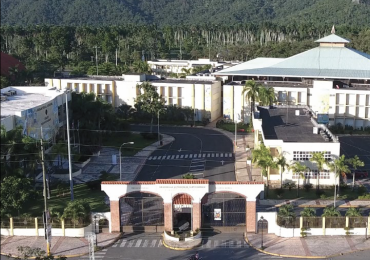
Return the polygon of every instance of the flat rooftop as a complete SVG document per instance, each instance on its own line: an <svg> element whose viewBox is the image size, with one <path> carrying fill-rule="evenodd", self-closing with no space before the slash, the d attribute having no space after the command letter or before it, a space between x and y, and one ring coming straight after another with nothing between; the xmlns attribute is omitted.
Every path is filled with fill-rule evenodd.
<svg viewBox="0 0 370 260"><path fill-rule="evenodd" d="M293 108L274 107L270 109L265 107L258 107L262 121L262 128L264 133L265 139L273 139L282 140L285 142L325 142L324 138L319 134L313 134L313 128L314 126L311 121L310 116L305 114L306 109L293 107ZM296 117L295 113L296 109L300 111L300 115Z"/></svg>

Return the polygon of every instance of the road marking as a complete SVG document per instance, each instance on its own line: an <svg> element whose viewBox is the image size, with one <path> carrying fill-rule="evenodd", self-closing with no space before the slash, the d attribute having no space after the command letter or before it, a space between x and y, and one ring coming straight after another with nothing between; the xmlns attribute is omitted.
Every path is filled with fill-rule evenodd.
<svg viewBox="0 0 370 260"><path fill-rule="evenodd" d="M205 248L211 248L212 246L212 240L208 240L205 246L207 247Z"/></svg>
<svg viewBox="0 0 370 260"><path fill-rule="evenodd" d="M223 153L220 153L220 157L223 157ZM225 153L225 155L226 155L226 154Z"/></svg>
<svg viewBox="0 0 370 260"><path fill-rule="evenodd" d="M216 248L220 245L219 244L218 240L214 240L214 248Z"/></svg>
<svg viewBox="0 0 370 260"><path fill-rule="evenodd" d="M135 241L136 240L130 240L127 246L128 247L132 247Z"/></svg>
<svg viewBox="0 0 370 260"><path fill-rule="evenodd" d="M202 157L206 157L206 153L205 155L204 153Z"/></svg>
<svg viewBox="0 0 370 260"><path fill-rule="evenodd" d="M229 157L232 157L232 153L229 153Z"/></svg>
<svg viewBox="0 0 370 260"><path fill-rule="evenodd" d="M229 241L229 248L234 248L234 242L236 241Z"/></svg>
<svg viewBox="0 0 370 260"><path fill-rule="evenodd" d="M142 239L138 239L136 244L135 247L140 247L140 245L142 241Z"/></svg>
<svg viewBox="0 0 370 260"><path fill-rule="evenodd" d="M171 155L169 155L168 154L167 159L170 159Z"/></svg>
<svg viewBox="0 0 370 260"><path fill-rule="evenodd" d="M127 242L127 240L122 240L122 244L121 242L120 247L124 247Z"/></svg>
<svg viewBox="0 0 370 260"><path fill-rule="evenodd" d="M237 245L236 246L237 248L241 248L241 244L243 244L240 242L243 242L239 240L238 242L237 240Z"/></svg>
<svg viewBox="0 0 370 260"><path fill-rule="evenodd" d="M190 153L189 158L192 158L194 156L191 154Z"/></svg>
<svg viewBox="0 0 370 260"><path fill-rule="evenodd" d="M181 148L177 151L180 152L182 151L182 148Z"/></svg>
<svg viewBox="0 0 370 260"><path fill-rule="evenodd" d="M172 155L171 159L174 159L175 155Z"/></svg>
<svg viewBox="0 0 370 260"><path fill-rule="evenodd" d="M196 154L194 154L194 158L197 158L198 155Z"/></svg>
<svg viewBox="0 0 370 260"><path fill-rule="evenodd" d="M180 157L181 159L184 158L184 155L181 155Z"/></svg>
<svg viewBox="0 0 370 260"><path fill-rule="evenodd" d="M198 158L201 158L202 156L202 154L198 154Z"/></svg>
<svg viewBox="0 0 370 260"><path fill-rule="evenodd" d="M155 239L154 241L153 239L150 247L155 247L157 240Z"/></svg>
<svg viewBox="0 0 370 260"><path fill-rule="evenodd" d="M147 159L152 160L154 158L151 156Z"/></svg>
<svg viewBox="0 0 370 260"><path fill-rule="evenodd" d="M163 246L162 241L163 240L159 240L158 246L156 247L162 247Z"/></svg>
<svg viewBox="0 0 370 260"><path fill-rule="evenodd" d="M149 240L145 240L142 246L143 247L147 247L149 242Z"/></svg>
<svg viewBox="0 0 370 260"><path fill-rule="evenodd" d="M216 154L212 153L212 157L216 156L214 155Z"/></svg>
<svg viewBox="0 0 370 260"><path fill-rule="evenodd" d="M153 160L156 160L157 158L157 156L153 156Z"/></svg>
<svg viewBox="0 0 370 260"><path fill-rule="evenodd" d="M211 157L211 154L207 154L207 157Z"/></svg>
<svg viewBox="0 0 370 260"><path fill-rule="evenodd" d="M158 156L158 158L156 159L160 160L162 156Z"/></svg>
<svg viewBox="0 0 370 260"><path fill-rule="evenodd" d="M179 157L179 155L176 155L176 159L180 158Z"/></svg>
<svg viewBox="0 0 370 260"><path fill-rule="evenodd" d="M216 153L216 157L219 157L219 153Z"/></svg>
<svg viewBox="0 0 370 260"><path fill-rule="evenodd" d="M189 155L187 154L186 153L185 158L188 158Z"/></svg>

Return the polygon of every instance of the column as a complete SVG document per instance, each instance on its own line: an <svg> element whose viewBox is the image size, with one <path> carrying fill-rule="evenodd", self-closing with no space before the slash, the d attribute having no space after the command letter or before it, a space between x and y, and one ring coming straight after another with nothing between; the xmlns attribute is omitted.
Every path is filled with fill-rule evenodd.
<svg viewBox="0 0 370 260"><path fill-rule="evenodd" d="M119 204L119 200L110 200L110 204L111 220L111 233L118 232L120 232L120 219Z"/></svg>
<svg viewBox="0 0 370 260"><path fill-rule="evenodd" d="M36 218L34 218L35 222L35 234L38 238L39 235L38 228L38 219Z"/></svg>
<svg viewBox="0 0 370 260"><path fill-rule="evenodd" d="M170 203L164 203L164 225L165 231L167 231L171 232L173 229L173 213L172 202L168 202Z"/></svg>
<svg viewBox="0 0 370 260"><path fill-rule="evenodd" d="M201 228L201 204L200 202L196 203L193 202L192 204L193 208L192 212L193 216L192 217L193 227L193 231L194 231Z"/></svg>
<svg viewBox="0 0 370 260"><path fill-rule="evenodd" d="M256 231L256 201L248 201L247 199L246 204L246 231L255 233Z"/></svg>

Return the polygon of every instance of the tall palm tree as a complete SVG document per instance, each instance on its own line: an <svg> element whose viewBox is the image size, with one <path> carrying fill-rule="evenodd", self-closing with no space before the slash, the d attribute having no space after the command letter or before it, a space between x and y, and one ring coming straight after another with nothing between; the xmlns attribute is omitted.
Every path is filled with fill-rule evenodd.
<svg viewBox="0 0 370 260"><path fill-rule="evenodd" d="M261 87L259 90L258 95L259 101L260 101L262 105L266 106L270 106L275 100L276 99L274 90L272 87L264 88L266 87Z"/></svg>
<svg viewBox="0 0 370 260"><path fill-rule="evenodd" d="M285 155L281 155L278 159L277 162L276 162L280 170L280 175L281 189L282 187L282 175L286 168L290 166L289 165L287 162L285 157L283 156Z"/></svg>
<svg viewBox="0 0 370 260"><path fill-rule="evenodd" d="M352 158L347 159L347 163L349 163L355 171L358 167L362 167L364 166L364 162L360 160L358 156L356 155ZM353 177L352 190L354 189L355 177L355 173L353 173Z"/></svg>
<svg viewBox="0 0 370 260"><path fill-rule="evenodd" d="M251 107L251 121L252 119L252 114L254 110L255 102L258 100L259 92L262 86L259 84L257 84L254 80L250 80L246 82L242 92L243 96L245 94L247 99L250 101Z"/></svg>
<svg viewBox="0 0 370 260"><path fill-rule="evenodd" d="M312 158L311 156L310 161L316 163L318 170L317 181L317 187L315 188L319 189L319 181L320 173L322 172L323 168L326 163L326 161L324 157L325 152L313 152L312 154Z"/></svg>
<svg viewBox="0 0 370 260"><path fill-rule="evenodd" d="M304 173L307 169L308 168L304 165L303 165L299 162L295 162L294 164L289 167L292 171L298 175L297 188L297 198L299 195L299 177L305 178L303 177L305 177Z"/></svg>
<svg viewBox="0 0 370 260"><path fill-rule="evenodd" d="M340 178L342 174L348 173L351 171L346 163L348 161L345 159L345 155L341 155L341 156L333 161L329 164L328 165L331 171L334 172L335 186L334 188L336 189L336 178L339 177L338 190L338 195L339 197L340 187Z"/></svg>

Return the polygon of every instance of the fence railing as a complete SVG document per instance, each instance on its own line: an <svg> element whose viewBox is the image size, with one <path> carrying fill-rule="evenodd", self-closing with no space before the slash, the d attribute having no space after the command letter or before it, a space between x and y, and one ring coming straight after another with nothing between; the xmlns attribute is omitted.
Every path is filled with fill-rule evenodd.
<svg viewBox="0 0 370 260"><path fill-rule="evenodd" d="M325 217L325 227L328 228L342 228L346 227L346 217Z"/></svg>
<svg viewBox="0 0 370 260"><path fill-rule="evenodd" d="M43 219L42 217L33 218L35 217L13 217L12 219L2 218L1 221L1 228L10 228L11 226L11 220L12 222L13 228L32 229L39 228L43 228L44 224ZM68 219L64 219L64 227L67 228L80 228L88 226L91 222L90 220L86 218L87 219L80 219L76 220ZM53 228L62 228L62 219L53 217L55 218L51 218L51 223Z"/></svg>
<svg viewBox="0 0 370 260"><path fill-rule="evenodd" d="M277 216L277 224L280 226L287 228L299 228L300 226L300 218L298 217L287 217Z"/></svg>
<svg viewBox="0 0 370 260"><path fill-rule="evenodd" d="M349 228L363 228L367 227L368 218L366 217L349 217Z"/></svg>
<svg viewBox="0 0 370 260"><path fill-rule="evenodd" d="M306 228L322 228L322 217L303 217L303 227Z"/></svg>

